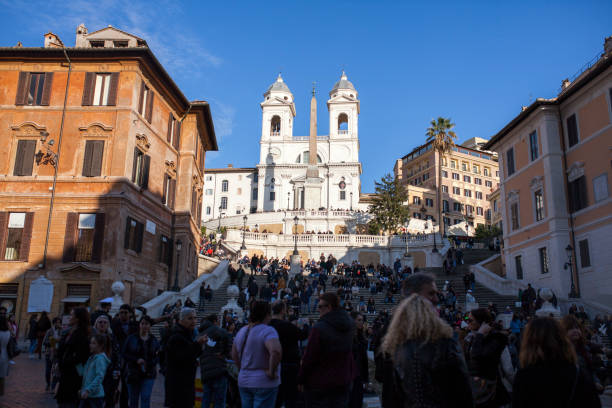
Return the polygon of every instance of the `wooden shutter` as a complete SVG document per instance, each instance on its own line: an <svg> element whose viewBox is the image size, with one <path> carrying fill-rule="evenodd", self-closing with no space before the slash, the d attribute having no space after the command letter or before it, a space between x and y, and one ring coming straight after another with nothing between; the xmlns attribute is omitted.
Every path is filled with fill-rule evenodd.
<svg viewBox="0 0 612 408"><path fill-rule="evenodd" d="M174 132L173 147L177 150L179 150L180 144L180 138L181 122L177 119L174 124Z"/></svg>
<svg viewBox="0 0 612 408"><path fill-rule="evenodd" d="M91 166L92 168L92 159L94 147L93 144L94 141L86 141L84 156L82 175L86 177L90 177L93 176Z"/></svg>
<svg viewBox="0 0 612 408"><path fill-rule="evenodd" d="M131 225L132 218L131 217L127 217L126 220L126 226L124 240L124 249L129 249L129 241Z"/></svg>
<svg viewBox="0 0 612 408"><path fill-rule="evenodd" d="M26 213L24 226L22 234L22 240L19 253L19 260L24 262L28 262L31 240L32 236L33 222L34 214L35 213L31 212Z"/></svg>
<svg viewBox="0 0 612 408"><path fill-rule="evenodd" d="M41 102L41 106L49 106L51 89L52 89L53 73L54 72L47 72L49 73L45 73L44 78L43 90Z"/></svg>
<svg viewBox="0 0 612 408"><path fill-rule="evenodd" d="M14 168L14 176L32 176L32 170L36 145L36 140L19 140L17 150Z"/></svg>
<svg viewBox="0 0 612 408"><path fill-rule="evenodd" d="M136 182L137 168L138 158L141 153L139 149L137 148L134 149L133 161L132 180L134 182Z"/></svg>
<svg viewBox="0 0 612 408"><path fill-rule="evenodd" d="M91 72L87 72L85 75L84 83L83 87L82 106L91 106L93 103L94 90L96 75L96 73Z"/></svg>
<svg viewBox="0 0 612 408"><path fill-rule="evenodd" d="M108 95L107 102L107 106L116 106L116 103L118 87L119 72L115 72L110 75L109 93Z"/></svg>
<svg viewBox="0 0 612 408"><path fill-rule="evenodd" d="M29 72L20 72L19 77L16 96L15 105L25 105L26 96L29 84L30 74Z"/></svg>
<svg viewBox="0 0 612 408"><path fill-rule="evenodd" d="M171 139L173 124L173 115L170 111L169 116L168 123L167 138L167 142L170 143L172 142L172 137Z"/></svg>
<svg viewBox="0 0 612 408"><path fill-rule="evenodd" d="M92 150L91 165L90 175L96 177L101 176L102 163L104 148L104 140L96 140L94 141L87 141L93 146Z"/></svg>
<svg viewBox="0 0 612 408"><path fill-rule="evenodd" d="M5 250L6 242L8 235L8 228L9 212L0 212L0 260L4 260L5 254Z"/></svg>
<svg viewBox="0 0 612 408"><path fill-rule="evenodd" d="M149 172L150 164L150 156L148 155L144 155L143 167L142 172L142 179L141 186L143 189L147 189L148 187Z"/></svg>
<svg viewBox="0 0 612 408"><path fill-rule="evenodd" d="M135 252L140 253L142 250L143 236L144 228L144 224L139 222L137 222L136 227L136 243Z"/></svg>
<svg viewBox="0 0 612 408"><path fill-rule="evenodd" d="M162 204L166 204L167 203L168 185L168 181L170 177L166 174L164 174L163 185L163 193L161 201L162 201Z"/></svg>
<svg viewBox="0 0 612 408"><path fill-rule="evenodd" d="M141 87L138 105L138 112L142 115L144 115L145 107L142 106L143 102L144 94L146 86L145 85L144 81L141 81Z"/></svg>
<svg viewBox="0 0 612 408"><path fill-rule="evenodd" d="M150 123L152 123L152 114L154 98L154 94L151 89L149 89L147 97L146 118L146 120Z"/></svg>
<svg viewBox="0 0 612 408"><path fill-rule="evenodd" d="M92 263L100 263L102 258L102 254L104 238L105 220L105 213L97 213L96 215L94 237L93 241L92 256Z"/></svg>
<svg viewBox="0 0 612 408"><path fill-rule="evenodd" d="M63 257L63 262L65 263L74 262L75 257L76 253L76 245L79 214L70 212L67 215L64 244Z"/></svg>
<svg viewBox="0 0 612 408"><path fill-rule="evenodd" d="M171 178L170 183L169 193L169 197L168 204L169 202L169 207L174 210L175 206L175 196L176 184L176 180Z"/></svg>

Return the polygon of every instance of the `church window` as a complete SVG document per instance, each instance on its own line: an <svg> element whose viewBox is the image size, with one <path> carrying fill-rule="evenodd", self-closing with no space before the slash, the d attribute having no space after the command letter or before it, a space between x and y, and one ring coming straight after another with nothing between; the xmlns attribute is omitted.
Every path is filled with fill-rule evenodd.
<svg viewBox="0 0 612 408"><path fill-rule="evenodd" d="M339 199L342 200L346 200L346 192L345 190L341 190L340 193L340 195Z"/></svg>
<svg viewBox="0 0 612 408"><path fill-rule="evenodd" d="M348 133L348 115L344 113L341 113L338 118L338 134L343 135L349 134Z"/></svg>
<svg viewBox="0 0 612 408"><path fill-rule="evenodd" d="M278 136L280 135L281 125L281 120L279 116L275 115L274 117L273 115L271 122L270 135L273 136Z"/></svg>
<svg viewBox="0 0 612 408"><path fill-rule="evenodd" d="M269 194L269 200L271 201L275 201L275 193L274 191L270 191Z"/></svg>
<svg viewBox="0 0 612 408"><path fill-rule="evenodd" d="M227 197L221 197L221 206L220 204L221 210L226 210L228 207L228 201Z"/></svg>
<svg viewBox="0 0 612 408"><path fill-rule="evenodd" d="M307 164L309 163L309 158L310 152L308 151L306 151L302 154L297 156L296 163L300 163ZM321 157L317 154L317 163L322 163Z"/></svg>
<svg viewBox="0 0 612 408"><path fill-rule="evenodd" d="M228 192L229 188L229 184L228 180L224 180L223 179L221 188L222 192Z"/></svg>

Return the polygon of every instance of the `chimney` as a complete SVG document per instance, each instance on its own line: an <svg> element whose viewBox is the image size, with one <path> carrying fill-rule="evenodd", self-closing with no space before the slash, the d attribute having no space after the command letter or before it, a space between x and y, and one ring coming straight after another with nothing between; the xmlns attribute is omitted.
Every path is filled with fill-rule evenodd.
<svg viewBox="0 0 612 408"><path fill-rule="evenodd" d="M604 53L607 54L605 55L612 54L612 36L610 36L606 38L604 42Z"/></svg>
<svg viewBox="0 0 612 408"><path fill-rule="evenodd" d="M228 164L227 167L229 168L233 168L233 164Z"/></svg>
<svg viewBox="0 0 612 408"><path fill-rule="evenodd" d="M571 82L568 78L566 78L562 80L562 84L561 86L562 90L564 90L570 86Z"/></svg>
<svg viewBox="0 0 612 408"><path fill-rule="evenodd" d="M77 28L76 32L76 36L75 47L80 48L85 48L87 47L87 43L86 38L88 33L87 29L83 23L81 23Z"/></svg>
<svg viewBox="0 0 612 408"><path fill-rule="evenodd" d="M55 34L51 32L49 32L44 35L44 47L47 48L63 48L64 46L62 42L59 37Z"/></svg>
<svg viewBox="0 0 612 408"><path fill-rule="evenodd" d="M521 112L526 110L528 107L526 106L521 106Z"/></svg>

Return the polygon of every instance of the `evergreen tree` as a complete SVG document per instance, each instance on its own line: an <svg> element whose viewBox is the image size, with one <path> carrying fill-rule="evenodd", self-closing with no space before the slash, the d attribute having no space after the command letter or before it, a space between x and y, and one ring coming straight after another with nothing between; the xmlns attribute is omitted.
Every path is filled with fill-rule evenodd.
<svg viewBox="0 0 612 408"><path fill-rule="evenodd" d="M388 233L393 233L409 219L410 213L408 206L404 204L408 199L407 191L400 185L399 180L390 174L386 174L380 181L375 182L375 189L376 195L368 211L373 217L369 224L369 230L372 231L373 227L377 226L382 231Z"/></svg>

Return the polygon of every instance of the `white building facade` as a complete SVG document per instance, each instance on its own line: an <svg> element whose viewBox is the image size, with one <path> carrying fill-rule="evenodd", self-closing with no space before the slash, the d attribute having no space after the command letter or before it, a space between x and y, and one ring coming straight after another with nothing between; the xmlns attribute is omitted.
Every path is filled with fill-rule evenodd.
<svg viewBox="0 0 612 408"><path fill-rule="evenodd" d="M281 210L304 210L304 182L309 159L309 136L294 136L293 127L296 110L293 94L280 76L267 90L261 103L262 119L259 162L255 168L206 169L202 217L204 222L220 217L235 216L247 213L275 212ZM330 127L328 135L317 135L316 147L319 176L323 181L321 192L321 210L356 210L364 205L359 205L361 166L359 159L358 120L360 105L356 89L343 71L341 78L330 91L327 103Z"/></svg>

